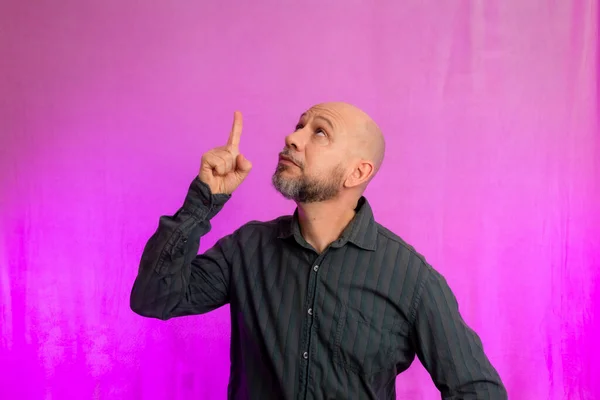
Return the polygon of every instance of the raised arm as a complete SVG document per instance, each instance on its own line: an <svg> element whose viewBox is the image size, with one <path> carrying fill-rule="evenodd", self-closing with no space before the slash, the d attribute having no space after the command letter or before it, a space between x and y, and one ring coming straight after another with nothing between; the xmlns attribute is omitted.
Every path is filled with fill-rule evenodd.
<svg viewBox="0 0 600 400"><path fill-rule="evenodd" d="M466 323L459 312L457 301L445 279L434 270L429 268L420 286L414 309L414 322L412 331L413 343L418 357L432 378L434 383L445 400L507 400L507 394L499 375L484 352L483 346L479 337Z"/></svg>
<svg viewBox="0 0 600 400"><path fill-rule="evenodd" d="M199 247L200 238L210 231L211 227L210 221L222 208L233 192L246 177L252 168L251 163L239 153L239 144L242 127L241 113L235 112L234 121L227 145L212 150L203 155L199 174L191 184L183 205L173 216L161 216L157 229L145 246L135 281L130 296L130 308L139 315L166 320L172 317L205 313L226 304L229 300L229 276L231 265L231 252L234 235L227 236L218 241L216 245L201 255L197 255Z"/></svg>

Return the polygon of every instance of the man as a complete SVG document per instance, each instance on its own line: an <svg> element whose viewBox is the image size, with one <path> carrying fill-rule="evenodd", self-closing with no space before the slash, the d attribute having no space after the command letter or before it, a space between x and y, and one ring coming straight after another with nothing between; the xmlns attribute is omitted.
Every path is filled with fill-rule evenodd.
<svg viewBox="0 0 600 400"><path fill-rule="evenodd" d="M250 172L252 164L238 151L243 121L237 111L227 145L210 151L203 155L198 177L193 180L182 207L173 216L160 218L159 227L145 247L131 295L131 308L140 315L166 320L173 317L205 313L230 303L231 327L231 370L228 399L395 399L395 377L409 367L417 354L444 399L505 399L507 395L499 376L484 353L480 339L463 321L454 296L444 279L410 245L376 222L363 192L380 167L384 156L385 141L377 125L362 111L344 102L316 105L302 115L294 132L287 136L273 180L276 190L298 204L293 216L284 216L270 222L249 222L199 256L199 239L210 230L210 222Z"/></svg>

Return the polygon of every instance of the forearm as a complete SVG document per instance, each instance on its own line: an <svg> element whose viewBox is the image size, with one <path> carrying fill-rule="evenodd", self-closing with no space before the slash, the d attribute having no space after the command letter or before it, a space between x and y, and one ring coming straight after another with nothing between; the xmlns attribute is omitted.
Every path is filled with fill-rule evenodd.
<svg viewBox="0 0 600 400"><path fill-rule="evenodd" d="M507 393L505 388L499 378L493 378L489 380L471 381L462 386L457 388L442 395L442 400L507 400Z"/></svg>
<svg viewBox="0 0 600 400"><path fill-rule="evenodd" d="M222 195L213 196L205 185L196 178L191 184L183 206L172 216L160 216L158 227L145 246L141 259L137 275L131 292L130 301L131 309L139 315L166 320L176 315L175 309L183 303L190 300L189 285L192 272L192 262L197 255L201 237L211 230L210 220L222 207L228 196Z"/></svg>

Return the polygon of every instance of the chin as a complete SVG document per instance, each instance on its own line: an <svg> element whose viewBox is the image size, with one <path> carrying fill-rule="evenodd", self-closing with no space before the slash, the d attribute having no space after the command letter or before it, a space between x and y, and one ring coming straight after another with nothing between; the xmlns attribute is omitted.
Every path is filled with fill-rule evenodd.
<svg viewBox="0 0 600 400"><path fill-rule="evenodd" d="M298 174L296 173L298 172L293 170L296 168L286 165L279 164L278 169L277 167L276 173L277 175L290 174Z"/></svg>

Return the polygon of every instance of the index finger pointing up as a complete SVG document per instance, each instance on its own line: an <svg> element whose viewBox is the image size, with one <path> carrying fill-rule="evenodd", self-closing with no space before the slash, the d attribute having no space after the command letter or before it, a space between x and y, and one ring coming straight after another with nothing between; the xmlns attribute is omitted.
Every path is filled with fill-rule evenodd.
<svg viewBox="0 0 600 400"><path fill-rule="evenodd" d="M240 139L243 125L241 112L235 110L233 125L228 140L227 145L235 148L239 148Z"/></svg>

